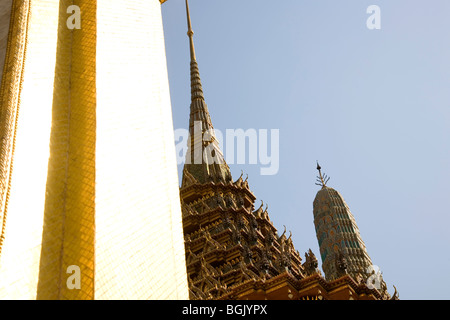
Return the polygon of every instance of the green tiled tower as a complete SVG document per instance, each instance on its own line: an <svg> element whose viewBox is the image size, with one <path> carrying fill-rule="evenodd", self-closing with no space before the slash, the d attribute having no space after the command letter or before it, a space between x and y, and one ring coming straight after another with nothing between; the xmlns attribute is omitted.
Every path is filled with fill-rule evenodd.
<svg viewBox="0 0 450 320"><path fill-rule="evenodd" d="M373 273L379 271L373 264L363 241L354 217L344 199L340 193L334 189L327 186L328 178L322 174L320 165L316 164L319 172L318 183L322 188L317 193L313 203L314 223L322 260L322 268L325 274L326 280L334 280L348 273L357 282L371 283L382 292L386 292L386 286L381 276L381 273Z"/></svg>

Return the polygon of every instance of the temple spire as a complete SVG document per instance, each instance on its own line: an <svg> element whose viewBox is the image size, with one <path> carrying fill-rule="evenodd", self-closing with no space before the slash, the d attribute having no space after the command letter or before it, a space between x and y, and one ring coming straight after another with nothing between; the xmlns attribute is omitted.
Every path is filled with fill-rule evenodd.
<svg viewBox="0 0 450 320"><path fill-rule="evenodd" d="M230 169L226 163L215 134L211 119L203 92L198 65L196 59L193 37L193 33L188 0L186 0L187 25L188 29L187 34L189 38L190 50L190 74L191 96L189 126L189 134L188 147L183 177L182 186L186 185L187 178L194 179L200 183L211 182L228 182L232 180Z"/></svg>
<svg viewBox="0 0 450 320"><path fill-rule="evenodd" d="M195 55L195 51L193 39L193 35L194 33L192 29L191 22L189 7L188 0L186 0L186 6L187 20L188 30L187 34L189 38L190 42L190 51L191 61L195 61L196 59Z"/></svg>
<svg viewBox="0 0 450 320"><path fill-rule="evenodd" d="M196 58L194 45L193 36L194 33L192 29L190 14L188 0L186 0L186 6L187 22L188 30L187 34L189 38L190 48L190 56L191 60L190 64L191 82L191 100L199 99L204 100L203 90L200 78L199 70Z"/></svg>

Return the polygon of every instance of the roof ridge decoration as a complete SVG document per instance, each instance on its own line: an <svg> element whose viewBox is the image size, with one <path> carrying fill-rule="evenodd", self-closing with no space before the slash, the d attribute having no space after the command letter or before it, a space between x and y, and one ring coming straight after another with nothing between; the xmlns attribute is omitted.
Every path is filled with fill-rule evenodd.
<svg viewBox="0 0 450 320"><path fill-rule="evenodd" d="M315 177L317 178L316 181L318 181L314 184L321 186L323 187L321 188L325 188L327 183L328 182L330 178L325 174L322 175L321 168L317 160L317 169L319 172L319 176Z"/></svg>

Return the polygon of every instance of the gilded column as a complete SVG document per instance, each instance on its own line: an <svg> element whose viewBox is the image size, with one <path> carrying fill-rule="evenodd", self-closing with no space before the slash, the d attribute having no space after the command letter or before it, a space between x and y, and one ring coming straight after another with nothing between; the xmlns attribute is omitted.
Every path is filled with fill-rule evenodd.
<svg viewBox="0 0 450 320"><path fill-rule="evenodd" d="M95 237L95 201L96 115L96 1L70 0L61 0L59 8L58 43L56 54L55 79L54 83L50 147L44 216L44 224L37 299L94 299ZM67 8L72 5L78 6L82 15L82 27L78 29L68 29L67 24ZM68 277L67 270L70 265L79 266L81 287L78 291L67 287L66 282Z"/></svg>

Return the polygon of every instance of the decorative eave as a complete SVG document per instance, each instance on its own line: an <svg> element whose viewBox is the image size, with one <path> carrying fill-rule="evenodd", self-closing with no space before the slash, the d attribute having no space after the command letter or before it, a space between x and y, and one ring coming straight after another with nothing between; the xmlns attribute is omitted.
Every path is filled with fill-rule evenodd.
<svg viewBox="0 0 450 320"><path fill-rule="evenodd" d="M250 294L255 293L258 291L262 291L266 294L278 289L280 285L288 285L294 288L296 288L298 281L293 275L288 272L284 272L276 276L266 279L262 278L256 279L251 279L244 281L245 282L230 287L230 292L218 298L221 300L235 299L237 296L242 298Z"/></svg>
<svg viewBox="0 0 450 320"><path fill-rule="evenodd" d="M370 289L364 284L357 284L355 280L349 275L343 276L335 280L328 282L323 277L318 274L314 274L299 281L301 287L300 291L307 289L316 285L320 285L325 291L327 295L334 294L332 293L346 286L358 295L365 295L369 296L371 295L378 299L382 299L381 294L375 289Z"/></svg>
<svg viewBox="0 0 450 320"><path fill-rule="evenodd" d="M186 245L188 241L191 247L194 246L198 245L200 243L205 243L209 240L206 239L206 235L201 235L193 239L190 236L190 234L185 236L185 243ZM213 238L219 238L223 235L227 233L230 234L232 233L232 230L228 228L227 228L216 234L212 235Z"/></svg>
<svg viewBox="0 0 450 320"><path fill-rule="evenodd" d="M180 197L183 199L192 194L200 194L206 192L204 191L212 190L213 192L217 192L221 191L223 192L227 191L232 192L244 192L252 201L252 202L256 200L256 197L247 187L237 186L231 183L225 183L221 182L217 183L212 182L208 182L203 184L199 183L190 184L190 185L180 188Z"/></svg>
<svg viewBox="0 0 450 320"><path fill-rule="evenodd" d="M202 213L194 214L187 215L183 216L183 225L185 226L198 224L201 220L210 220L208 219L216 214L217 214L229 212L231 211L235 213L244 213L248 214L248 211L244 208L243 207L238 209L230 208L226 208L226 209L219 207L215 208Z"/></svg>
<svg viewBox="0 0 450 320"><path fill-rule="evenodd" d="M224 260L227 256L234 256L232 255L241 250L242 250L242 246L241 245L237 245L232 247L223 249L225 248L215 249L203 254L203 256L208 263L212 262L210 261L215 261L215 262ZM192 267L197 265L197 264L201 263L200 259L199 258L187 265L188 268L192 268Z"/></svg>

